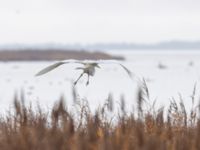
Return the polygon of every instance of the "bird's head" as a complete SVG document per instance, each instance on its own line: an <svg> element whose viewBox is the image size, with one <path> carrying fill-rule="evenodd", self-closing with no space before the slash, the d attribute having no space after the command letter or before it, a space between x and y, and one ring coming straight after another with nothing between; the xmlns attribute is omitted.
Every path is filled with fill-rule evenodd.
<svg viewBox="0 0 200 150"><path fill-rule="evenodd" d="M101 68L98 64L99 63L94 63L92 64L94 67Z"/></svg>

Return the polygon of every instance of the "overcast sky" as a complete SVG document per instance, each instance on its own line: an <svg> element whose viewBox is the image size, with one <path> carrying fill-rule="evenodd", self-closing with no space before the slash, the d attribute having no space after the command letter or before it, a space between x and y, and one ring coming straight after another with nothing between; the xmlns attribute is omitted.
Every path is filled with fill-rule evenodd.
<svg viewBox="0 0 200 150"><path fill-rule="evenodd" d="M67 43L84 43L82 44L101 42L124 42L147 43L153 43L161 41L178 40L190 40L188 41L200 40L200 0L0 0L0 44L7 43L44 43L48 42Z"/></svg>

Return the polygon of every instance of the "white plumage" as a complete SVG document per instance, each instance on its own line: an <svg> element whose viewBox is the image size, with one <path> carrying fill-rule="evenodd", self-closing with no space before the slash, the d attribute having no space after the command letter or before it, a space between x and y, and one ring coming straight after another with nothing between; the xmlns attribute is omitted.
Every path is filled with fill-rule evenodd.
<svg viewBox="0 0 200 150"><path fill-rule="evenodd" d="M74 82L75 86L79 80L83 75L83 74L87 74L88 78L87 82L86 83L87 86L89 83L89 78L90 76L94 76L95 74L95 70L96 68L100 68L99 64L100 65L107 64L116 64L123 68L129 76L130 77L132 78L133 77L133 73L126 67L117 61L113 60L100 60L96 61L92 60L85 60L81 61L77 60L64 60L66 61L61 61L53 64L43 69L36 74L36 76L39 76L45 74L58 67L64 64L72 63L76 63L84 65L82 66L84 67L79 67L75 68L78 69L83 70L83 71L76 81Z"/></svg>

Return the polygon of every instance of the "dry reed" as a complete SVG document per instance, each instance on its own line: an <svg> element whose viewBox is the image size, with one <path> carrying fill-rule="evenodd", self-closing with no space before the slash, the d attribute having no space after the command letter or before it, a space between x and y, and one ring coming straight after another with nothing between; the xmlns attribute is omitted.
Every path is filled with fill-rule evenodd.
<svg viewBox="0 0 200 150"><path fill-rule="evenodd" d="M14 101L14 113L11 112L0 118L0 149L3 150L81 150L143 150L186 150L190 149L195 150L200 150L200 126L199 109L195 109L198 107L193 107L188 115L187 115L183 101L179 103L172 100L167 112L164 116L164 107L157 110L151 108L150 110L144 111L143 105L145 105L143 91L141 88L138 93L137 113L126 113L125 102L123 96L121 99L121 106L116 120L113 123L112 118L107 117L107 113L112 112L113 110L113 100L112 95L110 95L103 106L97 109L95 113L91 113L90 109L87 102L84 103L76 100L76 92L73 93L77 108L77 114L71 113L67 108L63 98L54 106L50 112L43 112L39 105L36 111L31 105L28 107L24 105L24 99L22 96L20 99L16 97ZM145 89L146 93L148 93L148 89Z"/></svg>

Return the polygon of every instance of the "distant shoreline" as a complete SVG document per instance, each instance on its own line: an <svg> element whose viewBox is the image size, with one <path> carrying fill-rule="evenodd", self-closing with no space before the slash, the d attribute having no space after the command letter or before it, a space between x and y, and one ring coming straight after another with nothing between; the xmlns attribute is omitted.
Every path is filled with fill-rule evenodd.
<svg viewBox="0 0 200 150"><path fill-rule="evenodd" d="M56 43L52 42L48 43L44 43L36 44L38 43L32 44L20 43L0 44L0 51L3 50L27 50L25 49L34 50L45 50L49 49L54 50L60 49L58 50L76 50L74 51L81 50L87 50L94 51L99 50L97 51L114 50L125 50L123 49L130 50L158 50L165 51L169 49L180 50L200 50L200 40L192 41L172 40L168 40L170 41L163 41L155 43L144 43L124 42L112 42L106 43L100 42L88 44L74 43L75 44L63 43Z"/></svg>
<svg viewBox="0 0 200 150"><path fill-rule="evenodd" d="M102 52L91 52L87 51L69 50L50 50L52 49L44 50L30 50L26 49L28 50L0 50L0 61L46 61L57 60L72 59L76 59L81 60L88 59L95 60L102 59L106 60L109 59L124 60L124 57L120 56L116 56Z"/></svg>

